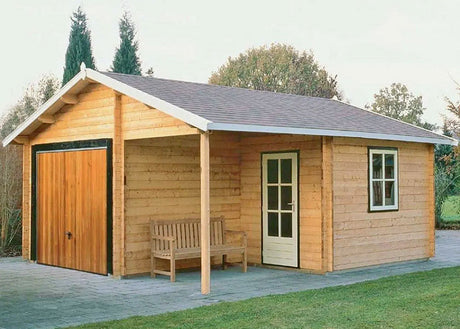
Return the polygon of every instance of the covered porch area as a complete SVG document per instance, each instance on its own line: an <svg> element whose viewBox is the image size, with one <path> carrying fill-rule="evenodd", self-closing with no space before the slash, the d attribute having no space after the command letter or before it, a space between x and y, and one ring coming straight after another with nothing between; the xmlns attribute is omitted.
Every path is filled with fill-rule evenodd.
<svg viewBox="0 0 460 329"><path fill-rule="evenodd" d="M201 267L201 292L207 294L210 290L210 268L212 264L220 264L223 259L209 257L209 218L224 217L227 229L247 232L248 263L255 265L285 266L317 273L324 273L332 270L332 216L331 137L213 131L204 133L196 129L196 133L150 138L125 140L123 164L124 188L124 219L125 235L123 276L151 273L150 257L151 251L150 222L156 220L183 220L201 218L201 245L202 259L181 260L176 263L176 269ZM246 274L235 274L242 280L246 280ZM241 262L236 255L227 260ZM166 261L159 265L166 269L170 266Z"/></svg>

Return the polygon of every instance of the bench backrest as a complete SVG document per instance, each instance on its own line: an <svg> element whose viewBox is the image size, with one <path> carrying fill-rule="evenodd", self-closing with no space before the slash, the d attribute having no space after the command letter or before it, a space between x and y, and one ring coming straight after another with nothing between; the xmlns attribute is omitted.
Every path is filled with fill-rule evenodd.
<svg viewBox="0 0 460 329"><path fill-rule="evenodd" d="M150 231L151 235L172 236L176 238L176 248L180 249L185 248L200 248L201 221L198 217L197 219L183 220L155 220L150 223ZM222 245L226 243L225 238L225 221L223 217L210 218L210 245ZM165 250L169 249L169 242L161 240L163 241L157 241L156 246L156 250Z"/></svg>

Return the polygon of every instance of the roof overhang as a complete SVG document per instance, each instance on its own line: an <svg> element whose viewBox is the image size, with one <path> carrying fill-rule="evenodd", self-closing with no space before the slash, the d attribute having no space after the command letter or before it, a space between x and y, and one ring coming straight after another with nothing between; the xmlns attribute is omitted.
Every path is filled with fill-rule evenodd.
<svg viewBox="0 0 460 329"><path fill-rule="evenodd" d="M120 93L128 96L155 109L159 110L180 120L203 131L215 130L216 131L232 131L289 134L316 135L361 138L439 144L454 145L458 145L458 140L438 134L439 138L433 138L360 132L354 131L331 130L270 126L217 123L212 122L191 112L128 85L99 72L89 69L83 67L81 71L11 133L3 140L3 146L6 146L16 139L17 141L22 136L28 136L42 124L53 122L49 118L57 112L65 105L71 103L71 100L90 83L100 83Z"/></svg>
<svg viewBox="0 0 460 329"><path fill-rule="evenodd" d="M448 136L440 136L440 138L431 138L411 136L383 134L363 132L339 130L316 129L302 128L279 127L275 126L245 125L235 124L210 123L207 130L227 131L251 132L268 133L290 134L303 135L328 136L342 137L363 138L367 139L388 140L423 143L440 144L458 146L458 141L454 139L446 139Z"/></svg>

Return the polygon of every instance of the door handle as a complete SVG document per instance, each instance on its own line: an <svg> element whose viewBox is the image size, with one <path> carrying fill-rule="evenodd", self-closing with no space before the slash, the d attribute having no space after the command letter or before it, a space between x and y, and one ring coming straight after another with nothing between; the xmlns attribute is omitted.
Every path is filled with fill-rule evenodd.
<svg viewBox="0 0 460 329"><path fill-rule="evenodd" d="M73 234L69 231L66 231L65 234L69 240L71 239L72 235Z"/></svg>
<svg viewBox="0 0 460 329"><path fill-rule="evenodd" d="M292 207L292 211L296 210L295 209L295 202L293 201L286 204L289 205Z"/></svg>

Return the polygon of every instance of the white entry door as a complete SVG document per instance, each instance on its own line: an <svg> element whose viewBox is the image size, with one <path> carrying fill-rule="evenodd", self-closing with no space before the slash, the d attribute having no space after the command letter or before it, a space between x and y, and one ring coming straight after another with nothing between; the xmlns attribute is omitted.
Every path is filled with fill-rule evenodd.
<svg viewBox="0 0 460 329"><path fill-rule="evenodd" d="M298 183L297 153L271 153L262 155L263 209L263 242L262 259L264 264L270 264L294 267L298 267L298 204L297 200L298 192Z"/></svg>

